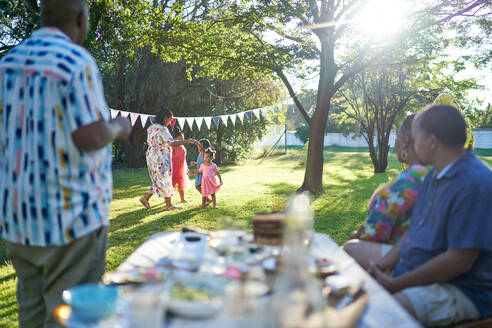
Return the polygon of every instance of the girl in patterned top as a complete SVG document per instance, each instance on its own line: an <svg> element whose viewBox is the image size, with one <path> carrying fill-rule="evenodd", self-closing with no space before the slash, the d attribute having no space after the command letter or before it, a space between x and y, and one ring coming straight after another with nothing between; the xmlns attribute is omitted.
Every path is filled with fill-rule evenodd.
<svg viewBox="0 0 492 328"><path fill-rule="evenodd" d="M358 230L352 233L344 248L358 263L367 268L371 260L376 260L387 253L398 241L408 228L413 207L418 195L420 186L428 172L427 168L421 165L415 152L411 132L411 125L415 115L411 114L405 119L398 131L395 143L395 152L399 161L408 164L407 168L386 185L376 190L371 198L367 219Z"/></svg>

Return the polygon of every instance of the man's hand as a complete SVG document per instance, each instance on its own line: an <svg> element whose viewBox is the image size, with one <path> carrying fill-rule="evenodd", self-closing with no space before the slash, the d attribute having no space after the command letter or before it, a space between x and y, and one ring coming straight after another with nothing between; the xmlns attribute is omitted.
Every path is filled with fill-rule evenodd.
<svg viewBox="0 0 492 328"><path fill-rule="evenodd" d="M120 127L120 131L117 137L118 138L122 139L126 139L130 136L132 129L130 122L127 118L122 117L118 117L118 118L112 120L108 123L117 125Z"/></svg>
<svg viewBox="0 0 492 328"><path fill-rule="evenodd" d="M394 278L380 270L377 265L373 262L371 262L368 271L375 279L381 285L392 294L402 289L397 284L395 278Z"/></svg>

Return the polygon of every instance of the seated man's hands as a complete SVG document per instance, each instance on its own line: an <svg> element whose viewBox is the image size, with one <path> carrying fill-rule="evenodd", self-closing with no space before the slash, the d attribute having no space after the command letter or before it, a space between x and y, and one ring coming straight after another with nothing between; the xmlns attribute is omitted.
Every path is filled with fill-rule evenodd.
<svg viewBox="0 0 492 328"><path fill-rule="evenodd" d="M397 292L403 288L398 287L397 283L395 278L381 270L376 263L372 262L371 261L368 271L375 279L381 285L389 292L393 294L393 293Z"/></svg>

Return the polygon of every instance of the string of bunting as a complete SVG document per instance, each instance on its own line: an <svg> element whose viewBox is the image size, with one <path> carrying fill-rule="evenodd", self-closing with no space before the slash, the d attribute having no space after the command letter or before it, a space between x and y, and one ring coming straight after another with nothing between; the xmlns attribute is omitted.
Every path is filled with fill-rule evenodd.
<svg viewBox="0 0 492 328"><path fill-rule="evenodd" d="M274 104L266 107L254 109L237 113L215 116L185 117L175 117L171 123L173 130L176 122L182 130L187 124L191 130L195 123L199 131L202 127L203 123L205 123L206 128L210 129L213 123L217 128L221 124L228 126L231 122L234 127L239 123L244 124L245 120L252 120L255 116L259 121L263 115L264 118L270 118L277 110ZM119 115L123 117L129 117L132 126L134 126L139 118L142 126L144 129L148 121L152 125L155 119L155 115L129 112L114 109L110 109L112 118L115 118Z"/></svg>

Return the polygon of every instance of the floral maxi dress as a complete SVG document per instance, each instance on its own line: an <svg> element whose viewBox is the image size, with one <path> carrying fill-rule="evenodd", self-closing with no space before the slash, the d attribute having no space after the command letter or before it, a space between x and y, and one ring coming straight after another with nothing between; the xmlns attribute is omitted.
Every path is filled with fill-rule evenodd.
<svg viewBox="0 0 492 328"><path fill-rule="evenodd" d="M147 140L148 148L146 154L146 159L149 175L152 181L152 185L149 191L163 198L169 197L173 197L172 172L172 148L170 144L174 141L167 128L159 124L152 124L147 130Z"/></svg>

